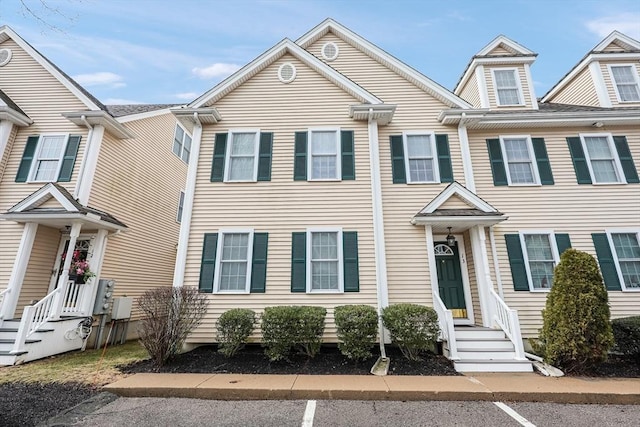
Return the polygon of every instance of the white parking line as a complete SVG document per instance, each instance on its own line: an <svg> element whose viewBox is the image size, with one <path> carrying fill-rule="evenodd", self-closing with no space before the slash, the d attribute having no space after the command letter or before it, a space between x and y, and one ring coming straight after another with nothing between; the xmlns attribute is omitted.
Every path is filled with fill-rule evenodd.
<svg viewBox="0 0 640 427"><path fill-rule="evenodd" d="M312 427L313 425L313 421L315 413L316 405L316 400L309 400L307 403L302 423L302 427Z"/></svg>
<svg viewBox="0 0 640 427"><path fill-rule="evenodd" d="M519 422L522 426L527 427L537 427L529 421L519 414L509 406L501 402L495 402L493 403L514 419Z"/></svg>

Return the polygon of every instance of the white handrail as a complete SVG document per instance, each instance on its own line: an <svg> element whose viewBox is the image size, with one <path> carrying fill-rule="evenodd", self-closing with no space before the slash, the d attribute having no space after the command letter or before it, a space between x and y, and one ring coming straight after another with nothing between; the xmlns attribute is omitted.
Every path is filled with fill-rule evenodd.
<svg viewBox="0 0 640 427"><path fill-rule="evenodd" d="M454 360L458 359L457 345L455 337L455 332L452 311L446 308L446 307L438 294L434 293L433 296L434 304L434 308L438 316L438 321L443 339L448 342L450 359Z"/></svg>
<svg viewBox="0 0 640 427"><path fill-rule="evenodd" d="M68 315L83 315L84 311L82 308L82 304L85 292L88 285L83 284L79 284L72 280L68 280L66 290L63 300L61 314Z"/></svg>
<svg viewBox="0 0 640 427"><path fill-rule="evenodd" d="M5 297L5 295L9 294L11 290L12 289L8 288L0 292L0 321L3 317L3 313L2 308Z"/></svg>
<svg viewBox="0 0 640 427"><path fill-rule="evenodd" d="M522 338L517 311L509 308L508 306L493 289L489 289L491 297L494 304L494 319L497 325L504 331L506 336L510 339L514 346L516 359L525 360Z"/></svg>
<svg viewBox="0 0 640 427"><path fill-rule="evenodd" d="M60 288L57 288L32 306L26 306L24 309L12 353L24 352L24 348L26 339L48 321L54 319L54 313L58 295L62 292Z"/></svg>

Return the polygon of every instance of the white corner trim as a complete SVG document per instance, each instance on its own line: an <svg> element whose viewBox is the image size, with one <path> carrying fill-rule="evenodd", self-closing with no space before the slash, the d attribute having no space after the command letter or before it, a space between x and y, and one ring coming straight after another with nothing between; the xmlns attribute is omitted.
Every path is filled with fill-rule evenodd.
<svg viewBox="0 0 640 427"><path fill-rule="evenodd" d="M476 189L475 184L475 180L473 172L472 159L470 154L470 150L467 130L463 120L461 120L458 126L458 133L461 152L462 156L463 170L466 188L475 194Z"/></svg>
<svg viewBox="0 0 640 427"><path fill-rule="evenodd" d="M475 74L478 86L480 97L481 104L481 108L489 108L490 106L487 83L486 81L485 74L484 66L479 64L476 68Z"/></svg>
<svg viewBox="0 0 640 427"><path fill-rule="evenodd" d="M612 106L611 101L602 72L599 61L594 61L589 64L589 68L596 92L599 101L600 107L611 108Z"/></svg>
<svg viewBox="0 0 640 427"><path fill-rule="evenodd" d="M86 206L89 202L92 187L98 163L99 154L100 152L105 130L103 126L98 125L90 127L83 157L74 194L74 196L82 205Z"/></svg>
<svg viewBox="0 0 640 427"><path fill-rule="evenodd" d="M539 109L533 81L530 68L530 64L526 63L524 65L525 76L529 90L530 99L532 107L535 111Z"/></svg>

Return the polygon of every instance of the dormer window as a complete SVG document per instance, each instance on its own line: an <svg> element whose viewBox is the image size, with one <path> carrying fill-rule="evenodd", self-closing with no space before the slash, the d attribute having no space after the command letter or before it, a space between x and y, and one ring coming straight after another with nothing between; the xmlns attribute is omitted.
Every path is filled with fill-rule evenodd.
<svg viewBox="0 0 640 427"><path fill-rule="evenodd" d="M517 69L513 68L507 69L494 69L492 70L497 103L498 106L506 106L523 105L523 97L517 74Z"/></svg>
<svg viewBox="0 0 640 427"><path fill-rule="evenodd" d="M634 65L611 65L609 68L619 102L640 102L640 92L638 80L638 75Z"/></svg>

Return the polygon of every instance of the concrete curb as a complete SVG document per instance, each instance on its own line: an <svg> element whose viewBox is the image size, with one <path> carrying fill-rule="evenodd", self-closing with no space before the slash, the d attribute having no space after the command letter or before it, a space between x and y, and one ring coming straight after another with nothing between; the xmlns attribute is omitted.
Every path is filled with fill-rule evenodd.
<svg viewBox="0 0 640 427"><path fill-rule="evenodd" d="M104 390L125 397L174 397L221 400L297 400L301 399L334 400L381 400L404 401L436 400L445 401L506 401L599 404L640 404L640 379L603 379L567 377L555 378L542 377L536 374L481 374L470 376L431 377L427 376L388 376L274 375L206 374L137 374L105 386Z"/></svg>

